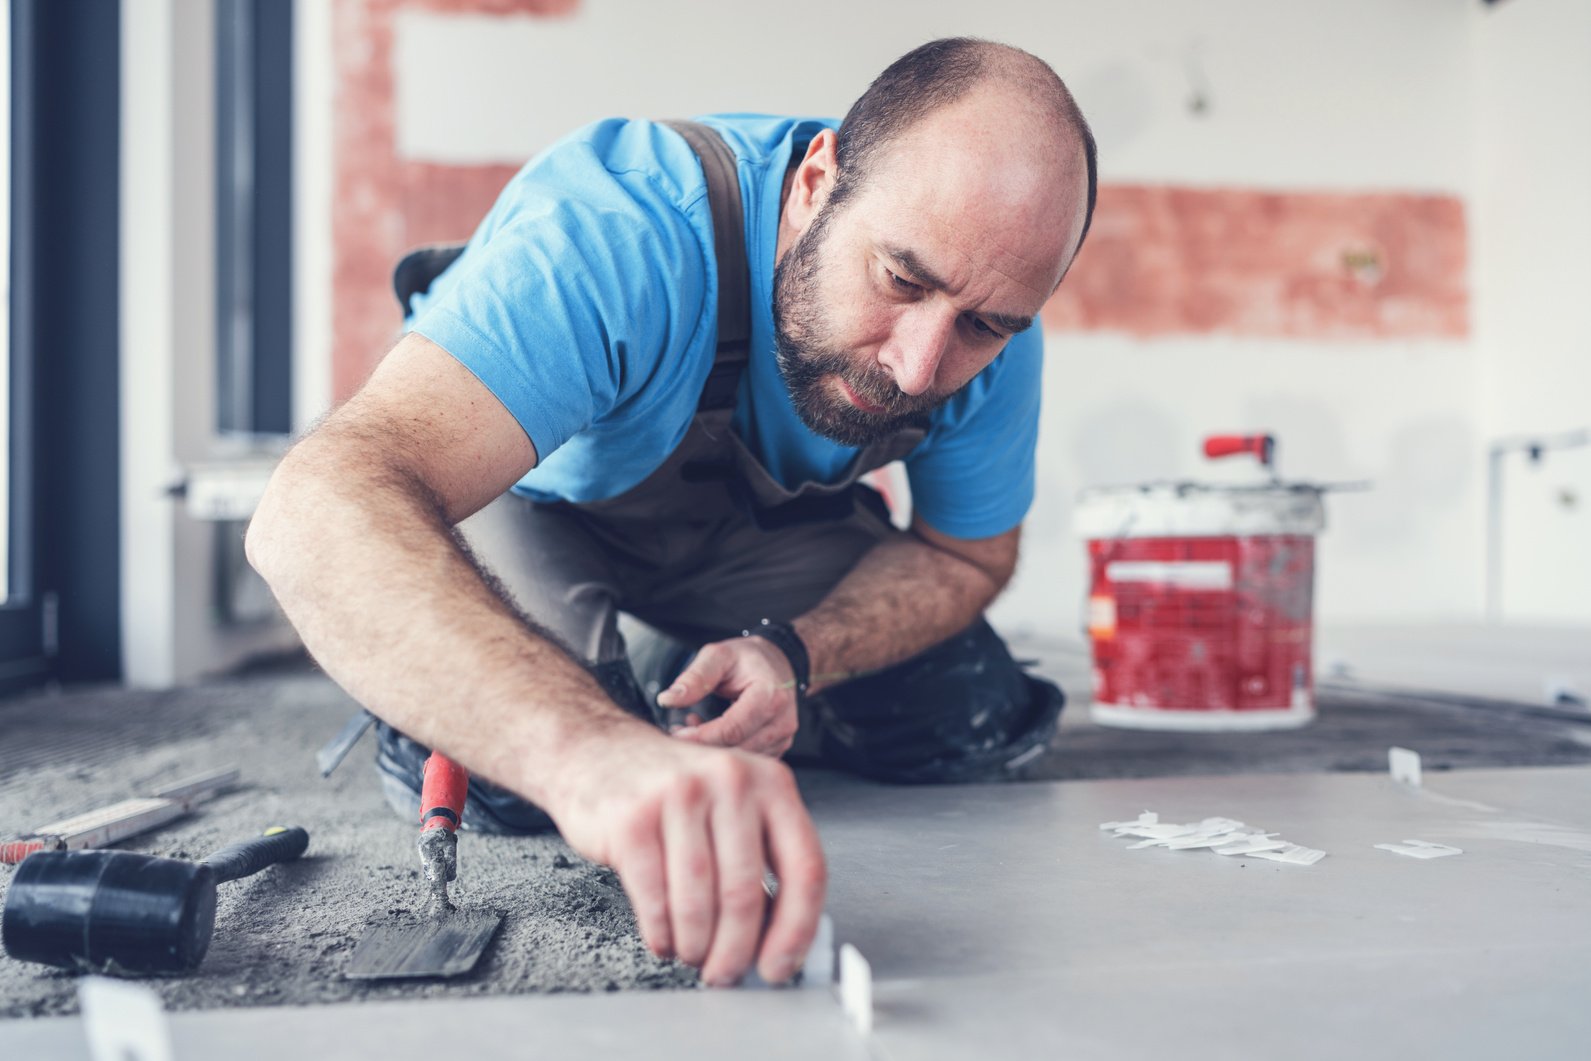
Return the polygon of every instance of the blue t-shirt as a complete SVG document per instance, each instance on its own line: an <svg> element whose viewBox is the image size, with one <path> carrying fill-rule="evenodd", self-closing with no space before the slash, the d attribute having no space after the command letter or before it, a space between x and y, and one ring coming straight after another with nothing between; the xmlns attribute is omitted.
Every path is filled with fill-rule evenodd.
<svg viewBox="0 0 1591 1061"><path fill-rule="evenodd" d="M458 259L415 304L411 327L452 354L481 380L521 424L540 461L514 488L538 499L583 502L612 498L638 484L663 463L686 434L716 351L717 277L706 185L694 153L677 133L651 122L611 119L578 130L533 159L508 183ZM1042 348L1041 330L1035 327L1012 338L998 357L933 415L929 433L906 459L914 511L940 532L965 539L999 535L1020 523L1033 499ZM774 259L783 181L793 147L836 123L826 120L726 114L702 119L721 133L736 154L744 206L753 308L750 360L741 382L732 426L774 478L792 490L807 482L834 482L857 451L812 433L798 418L777 368L771 306Z"/></svg>

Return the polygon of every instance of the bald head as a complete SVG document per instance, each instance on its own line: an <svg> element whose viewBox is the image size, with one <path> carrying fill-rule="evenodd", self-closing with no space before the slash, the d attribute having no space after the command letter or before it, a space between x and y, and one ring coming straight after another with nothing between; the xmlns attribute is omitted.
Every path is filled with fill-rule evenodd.
<svg viewBox="0 0 1591 1061"><path fill-rule="evenodd" d="M898 148L918 147L925 120L959 111L963 127L969 117L982 127L984 146L995 159L1029 163L1058 183L1086 182L1086 205L1072 257L1086 236L1096 200L1097 175L1096 150L1092 133L1064 83L1045 62L1019 48L972 38L949 38L929 42L900 57L878 76L849 111L839 129L835 148L837 172L829 203L836 207L856 193Z"/></svg>

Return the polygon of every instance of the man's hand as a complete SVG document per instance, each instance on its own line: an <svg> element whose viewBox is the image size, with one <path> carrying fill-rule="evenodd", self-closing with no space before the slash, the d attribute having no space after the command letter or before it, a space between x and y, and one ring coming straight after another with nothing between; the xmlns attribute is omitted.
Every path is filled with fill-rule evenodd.
<svg viewBox="0 0 1591 1061"><path fill-rule="evenodd" d="M698 726L676 731L675 737L704 744L738 748L778 758L791 746L798 727L795 677L788 660L778 648L761 637L744 637L704 645L684 672L657 698L663 707L677 708L695 703L712 693L733 701L721 716Z"/></svg>
<svg viewBox="0 0 1591 1061"><path fill-rule="evenodd" d="M560 797L547 807L566 839L581 855L617 869L633 907L644 939L655 954L700 966L704 981L717 987L734 983L753 963L768 982L786 981L800 966L815 934L825 898L826 868L816 831L802 803L790 770L779 761L738 751L696 746L649 731L612 732L589 767L560 787ZM780 884L770 917L763 882L765 869L772 868Z"/></svg>

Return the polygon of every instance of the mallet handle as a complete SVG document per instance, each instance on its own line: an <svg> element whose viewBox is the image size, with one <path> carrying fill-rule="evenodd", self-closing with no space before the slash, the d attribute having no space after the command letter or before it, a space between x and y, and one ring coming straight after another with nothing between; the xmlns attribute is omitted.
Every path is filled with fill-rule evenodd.
<svg viewBox="0 0 1591 1061"><path fill-rule="evenodd" d="M213 853L205 861L215 875L217 883L238 879L250 875L275 863L296 859L306 851L309 837L302 827L285 828L273 827L260 837L227 846Z"/></svg>

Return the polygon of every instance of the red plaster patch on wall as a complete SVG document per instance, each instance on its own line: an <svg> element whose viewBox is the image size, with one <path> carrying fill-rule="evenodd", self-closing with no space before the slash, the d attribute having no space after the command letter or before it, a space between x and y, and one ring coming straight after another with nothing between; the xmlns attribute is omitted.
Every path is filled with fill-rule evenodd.
<svg viewBox="0 0 1591 1061"><path fill-rule="evenodd" d="M574 13L579 8L580 0L403 0L402 7L406 10L415 10L447 14L561 16Z"/></svg>
<svg viewBox="0 0 1591 1061"><path fill-rule="evenodd" d="M401 163L402 207L406 235L411 245L462 240L470 236L501 190L520 167L512 165L449 165L414 162Z"/></svg>
<svg viewBox="0 0 1591 1061"><path fill-rule="evenodd" d="M398 333L398 308L389 286L392 268L403 251L421 243L466 238L515 167L500 166L444 167L400 161L396 152L392 56L396 13L413 10L460 14L562 16L577 10L579 0L335 0L333 19L336 88L334 106L335 146L333 224L333 393L339 401L354 393L389 347Z"/></svg>
<svg viewBox="0 0 1591 1061"><path fill-rule="evenodd" d="M1460 338L1468 336L1467 234L1462 200L1451 196L1386 193L1322 194L1103 185L1089 240L1067 278L1044 312L1045 325L1055 329L1121 331L1140 336L1211 333L1317 339Z"/></svg>

